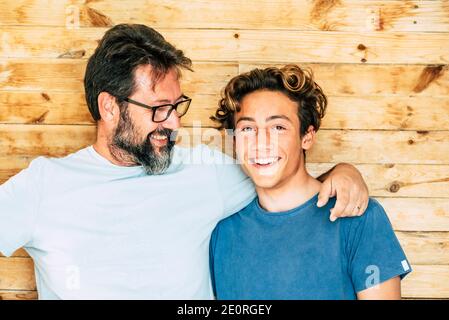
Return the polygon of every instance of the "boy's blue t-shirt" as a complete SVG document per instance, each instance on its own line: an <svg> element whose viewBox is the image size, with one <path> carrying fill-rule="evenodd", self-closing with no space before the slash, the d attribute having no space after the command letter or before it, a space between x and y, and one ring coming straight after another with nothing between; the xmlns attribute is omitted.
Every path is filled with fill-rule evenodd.
<svg viewBox="0 0 449 320"><path fill-rule="evenodd" d="M394 233L386 213L376 200L370 199L366 212L360 217L338 219L332 223L329 219L329 211L335 204L335 199L331 199L327 205L321 208L316 207L318 194L300 206L286 212L276 213L268 212L261 208L257 198L244 209L219 223L213 233L210 245L210 263L213 287L217 299L356 299L358 292L397 276L403 277L412 270L410 265Z"/></svg>

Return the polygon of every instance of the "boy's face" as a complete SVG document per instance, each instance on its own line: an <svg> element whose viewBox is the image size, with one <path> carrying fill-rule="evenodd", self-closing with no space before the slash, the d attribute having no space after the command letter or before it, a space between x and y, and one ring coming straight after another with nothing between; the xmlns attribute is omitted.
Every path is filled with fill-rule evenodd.
<svg viewBox="0 0 449 320"><path fill-rule="evenodd" d="M297 114L298 110L297 104L289 99L285 94L275 91L259 90L246 95L240 103L241 109L235 116L236 153L244 171L253 181L257 187L269 189L280 186L298 171L301 165L302 149L308 149L313 142L314 132L308 134L300 138L300 122Z"/></svg>

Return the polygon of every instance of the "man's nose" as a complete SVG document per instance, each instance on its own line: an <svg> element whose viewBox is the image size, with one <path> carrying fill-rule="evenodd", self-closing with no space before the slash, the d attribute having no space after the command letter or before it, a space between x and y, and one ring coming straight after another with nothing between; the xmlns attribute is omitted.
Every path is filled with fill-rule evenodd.
<svg viewBox="0 0 449 320"><path fill-rule="evenodd" d="M180 118L177 113L176 110L173 110L170 115L165 121L160 124L165 128L173 130L179 129L181 125L180 120Z"/></svg>

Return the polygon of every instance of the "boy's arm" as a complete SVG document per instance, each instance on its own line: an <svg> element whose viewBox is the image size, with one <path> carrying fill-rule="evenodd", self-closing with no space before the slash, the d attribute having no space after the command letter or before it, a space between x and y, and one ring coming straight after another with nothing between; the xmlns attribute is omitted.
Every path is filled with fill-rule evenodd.
<svg viewBox="0 0 449 320"><path fill-rule="evenodd" d="M397 276L380 284L376 286L371 287L362 291L358 292L357 295L358 300L401 300L401 283L400 278L401 277Z"/></svg>

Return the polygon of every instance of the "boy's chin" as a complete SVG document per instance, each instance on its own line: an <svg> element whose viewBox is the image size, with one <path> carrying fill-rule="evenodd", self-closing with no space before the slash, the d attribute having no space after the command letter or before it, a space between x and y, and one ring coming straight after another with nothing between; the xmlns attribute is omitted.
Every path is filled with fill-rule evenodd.
<svg viewBox="0 0 449 320"><path fill-rule="evenodd" d="M272 177L266 176L250 176L256 188L265 189L271 189L277 186L279 182L279 178L276 176L277 177L270 176Z"/></svg>

